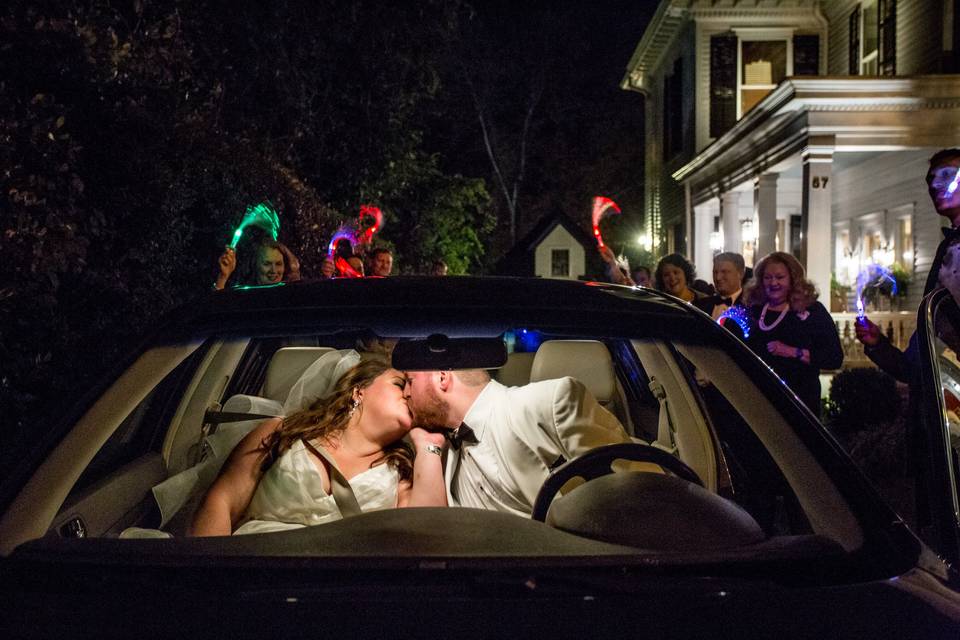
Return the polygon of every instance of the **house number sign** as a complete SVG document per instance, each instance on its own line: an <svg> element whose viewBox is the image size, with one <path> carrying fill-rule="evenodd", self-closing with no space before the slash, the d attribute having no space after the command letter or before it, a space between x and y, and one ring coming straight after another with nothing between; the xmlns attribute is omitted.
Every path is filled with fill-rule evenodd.
<svg viewBox="0 0 960 640"><path fill-rule="evenodd" d="M817 189L826 188L829 180L828 176L821 177L819 176L813 176L811 185L813 189Z"/></svg>

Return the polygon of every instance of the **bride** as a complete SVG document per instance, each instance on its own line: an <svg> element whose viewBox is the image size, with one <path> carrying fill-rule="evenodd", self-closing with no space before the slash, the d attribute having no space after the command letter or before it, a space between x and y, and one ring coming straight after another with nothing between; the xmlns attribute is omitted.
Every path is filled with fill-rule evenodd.
<svg viewBox="0 0 960 640"><path fill-rule="evenodd" d="M225 535L284 530L319 524L361 512L394 507L425 506L447 506L442 467L443 435L411 427L412 418L404 396L405 374L391 367L385 354L340 350L323 355L306 371L292 391L287 403L302 406L303 397L317 398L307 408L261 423L236 446L194 517L189 535L200 536ZM417 454L401 439L408 434Z"/></svg>

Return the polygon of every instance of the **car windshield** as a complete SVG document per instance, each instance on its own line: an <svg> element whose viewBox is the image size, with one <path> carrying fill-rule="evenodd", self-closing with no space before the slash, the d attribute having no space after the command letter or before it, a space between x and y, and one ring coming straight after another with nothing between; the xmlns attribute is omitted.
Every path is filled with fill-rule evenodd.
<svg viewBox="0 0 960 640"><path fill-rule="evenodd" d="M247 291L230 294L239 303L169 326L79 415L30 481L36 486L17 495L10 512L31 501L31 509L3 522L8 554L15 548L75 555L84 549L67 543L82 536L101 553L186 554L278 556L291 554L321 559L462 558L513 563L586 561L684 564L722 560L726 563L855 557L873 553L882 536L870 523L884 510L821 427L777 378L732 335L704 315L661 297L620 287L573 286L594 305L577 311L583 300L555 300L533 284L528 302L512 306L509 298L458 309L455 294L443 313L433 302L350 306L336 297L307 311L287 299L288 312L269 314L243 304L266 292ZM314 526L265 527L265 533L216 538L217 545L187 537L195 512L236 444L271 416L290 416L312 400L297 397L317 363L333 354L434 344L438 339L466 347L440 368L448 372L479 366L482 388L504 389L493 410L514 412L481 434L500 429L525 444L525 454L543 464L539 496L520 488L516 469L504 468L476 503L456 494L463 508L394 509L396 498L388 498L349 518L326 518ZM601 407L592 416L611 417L627 434L607 461L574 468L573 478L551 487L544 480L575 466L579 443L561 427L563 398L551 398L550 418L544 421L523 407L523 390L569 378L577 382L571 388ZM233 524L275 517L260 511ZM630 470L630 459L648 464L644 471ZM510 508L483 508L485 499Z"/></svg>

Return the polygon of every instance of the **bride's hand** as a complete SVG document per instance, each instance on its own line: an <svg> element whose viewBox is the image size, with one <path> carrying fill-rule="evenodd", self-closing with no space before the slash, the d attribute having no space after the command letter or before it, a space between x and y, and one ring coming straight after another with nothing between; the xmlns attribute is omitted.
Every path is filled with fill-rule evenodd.
<svg viewBox="0 0 960 640"><path fill-rule="evenodd" d="M409 433L409 437L418 451L422 448L430 444L443 447L445 443L445 438L443 432L431 432L419 427L413 427Z"/></svg>

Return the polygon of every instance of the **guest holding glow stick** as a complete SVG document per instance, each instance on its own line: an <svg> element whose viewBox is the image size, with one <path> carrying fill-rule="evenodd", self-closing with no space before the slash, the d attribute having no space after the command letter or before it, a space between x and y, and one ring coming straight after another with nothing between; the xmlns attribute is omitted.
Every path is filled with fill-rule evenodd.
<svg viewBox="0 0 960 640"><path fill-rule="evenodd" d="M256 247L248 264L247 272L237 286L260 286L300 280L299 261L289 248L281 243L271 240L262 240ZM228 281L236 269L237 265L236 250L228 246L218 260L219 273L213 287L218 290L224 289Z"/></svg>
<svg viewBox="0 0 960 640"><path fill-rule="evenodd" d="M946 251L952 240L960 236L960 148L942 149L931 157L926 178L930 198L937 213L950 221L951 226L942 228L944 237L938 247L925 284L924 295L928 294L938 286L938 280ZM881 369L902 382L911 383L917 370L913 362L916 357L915 339L911 337L907 351L903 352L891 343L878 326L867 318L855 324L856 337L864 346L864 354Z"/></svg>

